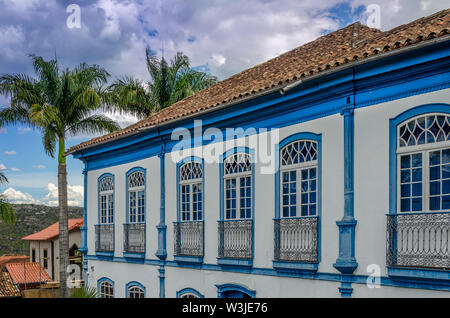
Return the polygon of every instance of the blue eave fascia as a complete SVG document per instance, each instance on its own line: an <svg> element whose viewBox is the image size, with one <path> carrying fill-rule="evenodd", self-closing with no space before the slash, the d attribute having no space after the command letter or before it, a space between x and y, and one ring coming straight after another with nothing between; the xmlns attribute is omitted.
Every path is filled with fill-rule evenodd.
<svg viewBox="0 0 450 318"><path fill-rule="evenodd" d="M348 68L311 80L307 80L287 94L281 95L278 90L263 96L198 115L155 127L139 131L131 135L71 153L75 158L88 160L106 160L124 149L129 153L133 151L140 151L150 157L160 152L162 142L169 142L174 128L183 127L190 130L194 129L194 119L202 120L203 129L210 127L224 128L239 125L243 128L250 127L257 121L259 127L276 128L285 125L292 124L292 119L287 116L285 122L281 117L274 125L273 118L273 107L277 108L277 114L288 114L292 107L300 108L308 113L306 120L327 116L339 112L341 107L346 103L341 99L356 90L356 94L361 93L361 102L355 101L355 107L367 106L376 102L372 95L370 100L366 97L373 94L377 85L381 87L386 86L388 76L391 81L410 80L411 74L421 73L426 76L426 70L435 69L441 76L435 79L439 82L450 83L450 75L442 69L449 64L450 46L450 40L422 48L387 57ZM110 166L129 162L135 160L136 155L129 154L129 158L125 156L120 160L108 165ZM103 168L105 165L92 165L92 170ZM303 118L297 118L297 122L301 122ZM419 69L418 64L424 65Z"/></svg>
<svg viewBox="0 0 450 318"><path fill-rule="evenodd" d="M419 268L395 267L387 267L387 273L389 277L393 280L406 281L410 280L415 281L419 280L426 281L433 283L445 284L446 286L450 286L450 271L446 270L429 269Z"/></svg>

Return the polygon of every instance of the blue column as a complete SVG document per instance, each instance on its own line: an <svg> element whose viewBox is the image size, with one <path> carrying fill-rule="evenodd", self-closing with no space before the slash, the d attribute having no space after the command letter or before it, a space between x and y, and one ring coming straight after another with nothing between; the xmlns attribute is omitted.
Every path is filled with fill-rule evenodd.
<svg viewBox="0 0 450 318"><path fill-rule="evenodd" d="M161 195L160 204L160 222L157 226L158 234L158 249L156 255L161 261L159 270L160 288L160 298L165 298L165 260L167 256L166 245L166 231L167 227L165 224L165 156L163 152L158 155L160 159L160 191Z"/></svg>
<svg viewBox="0 0 450 318"><path fill-rule="evenodd" d="M344 215L342 219L336 223L339 228L339 255L337 261L333 266L343 274L352 274L358 265L355 258L355 229L357 222L354 218L354 115L353 111L354 105L349 97L347 105L340 111L344 118Z"/></svg>
<svg viewBox="0 0 450 318"><path fill-rule="evenodd" d="M88 250L87 243L87 171L87 162L83 160L84 162L84 168L82 172L84 177L84 194L83 217L83 224L81 228L80 227L81 233L81 245L79 249L80 253L81 251L83 255L83 262L82 264L83 268L82 268L84 276L83 278L85 283L85 287L87 284L87 271L88 267L86 258Z"/></svg>

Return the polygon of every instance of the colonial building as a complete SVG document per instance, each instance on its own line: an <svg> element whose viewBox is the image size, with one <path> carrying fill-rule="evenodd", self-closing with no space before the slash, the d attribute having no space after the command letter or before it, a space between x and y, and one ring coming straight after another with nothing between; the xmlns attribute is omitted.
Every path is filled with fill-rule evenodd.
<svg viewBox="0 0 450 318"><path fill-rule="evenodd" d="M29 241L29 248L30 254L29 256L30 262L39 262L46 272L53 281L59 281L59 222L57 222L38 232L23 237L22 240ZM71 264L79 263L81 267L81 255L76 255L81 244L81 233L80 229L83 223L83 219L81 218L68 219L69 243L69 260Z"/></svg>
<svg viewBox="0 0 450 318"><path fill-rule="evenodd" d="M88 285L96 287L101 297L448 297L450 289L449 221L450 217L450 38L449 34L450 10L446 10L385 32L354 23L220 82L122 130L74 146L67 152L84 162L85 206L81 248L84 254L84 272Z"/></svg>

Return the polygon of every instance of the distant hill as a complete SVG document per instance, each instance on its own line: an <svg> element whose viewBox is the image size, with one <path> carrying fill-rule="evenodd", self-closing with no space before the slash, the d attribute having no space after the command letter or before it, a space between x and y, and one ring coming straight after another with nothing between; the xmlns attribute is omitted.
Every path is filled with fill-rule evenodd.
<svg viewBox="0 0 450 318"><path fill-rule="evenodd" d="M29 253L28 247L29 243L21 240L22 237L37 232L58 221L58 207L51 207L42 205L22 204L13 204L16 213L17 221L14 226L4 224L0 221L0 256L6 254L23 254L28 255ZM83 209L80 207L68 207L69 218L79 218L83 216Z"/></svg>

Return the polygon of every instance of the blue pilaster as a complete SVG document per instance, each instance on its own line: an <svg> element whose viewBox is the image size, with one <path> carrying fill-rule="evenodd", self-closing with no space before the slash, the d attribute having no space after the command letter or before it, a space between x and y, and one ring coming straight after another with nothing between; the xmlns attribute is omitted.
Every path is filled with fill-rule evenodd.
<svg viewBox="0 0 450 318"><path fill-rule="evenodd" d="M161 298L165 298L165 268L164 264L161 264L159 270L160 286L160 292L159 297Z"/></svg>
<svg viewBox="0 0 450 318"><path fill-rule="evenodd" d="M165 158L164 151L157 155L160 159L160 187L161 191L160 206L160 222L157 226L158 234L158 249L155 255L161 260L159 271L160 287L160 298L165 298L165 260L167 256L166 245L166 233L167 227L165 224Z"/></svg>
<svg viewBox="0 0 450 318"><path fill-rule="evenodd" d="M341 114L344 118L344 215L342 219L336 223L339 228L339 254L338 258L333 266L343 274L352 274L358 265L355 258L355 229L357 222L354 218L354 111L353 113L354 103L353 97L348 97L346 106L341 109Z"/></svg>
<svg viewBox="0 0 450 318"><path fill-rule="evenodd" d="M81 233L81 245L79 249L79 250L83 255L82 269L84 278L85 286L87 285L87 274L88 266L87 262L86 257L88 251L87 242L87 174L88 172L87 167L87 163L88 162L84 161L84 165L85 165L83 170L82 173L84 177L84 192L83 215L83 224L80 229Z"/></svg>

